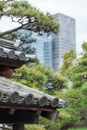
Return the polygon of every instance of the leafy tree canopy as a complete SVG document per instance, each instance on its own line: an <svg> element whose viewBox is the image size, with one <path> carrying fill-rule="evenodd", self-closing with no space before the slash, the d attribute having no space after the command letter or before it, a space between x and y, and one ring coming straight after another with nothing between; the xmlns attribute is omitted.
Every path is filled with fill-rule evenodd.
<svg viewBox="0 0 87 130"><path fill-rule="evenodd" d="M56 90L59 90L65 88L66 88L67 84L67 78L64 77L60 75L54 73L50 68L43 66L38 63L30 63L26 66L27 65L22 66L19 70L18 68L15 74L16 77L17 75L16 81L21 82L21 83L33 88L38 89L41 91L41 90L50 94L54 94L55 89Z"/></svg>
<svg viewBox="0 0 87 130"><path fill-rule="evenodd" d="M82 48L85 53L87 53L87 42L85 42L82 44Z"/></svg>
<svg viewBox="0 0 87 130"><path fill-rule="evenodd" d="M76 54L74 50L71 50L67 52L63 55L63 64L60 70L60 71L63 75L67 75L67 72L70 67L73 66L74 63L76 58Z"/></svg>
<svg viewBox="0 0 87 130"><path fill-rule="evenodd" d="M64 61L61 69L62 74L68 77L68 79L72 81L73 83L73 87L77 88L78 87L82 87L82 86L87 80L87 42L84 42L82 45L83 51L82 55L77 60L74 52L73 50L72 52L72 50L66 53L65 53L63 57L64 57Z"/></svg>
<svg viewBox="0 0 87 130"><path fill-rule="evenodd" d="M54 17L48 13L45 14L38 9L30 5L27 1L23 0L24 1L19 0L21 1L7 0L8 1L4 0L1 0L0 3L0 18L4 17L2 16L6 16L10 18L11 18L12 22L14 22L19 23L19 27L15 28L11 30L9 30L5 32L0 33L0 37L2 37L7 34L9 34L20 29L24 29L29 30L35 32L39 32L39 34L43 34L44 32L48 34L52 33L50 32L57 33L59 28L59 24L54 21Z"/></svg>

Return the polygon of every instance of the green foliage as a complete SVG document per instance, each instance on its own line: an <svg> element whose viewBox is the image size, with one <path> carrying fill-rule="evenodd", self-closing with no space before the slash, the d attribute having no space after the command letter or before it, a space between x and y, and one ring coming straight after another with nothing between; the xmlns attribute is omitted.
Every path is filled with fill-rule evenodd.
<svg viewBox="0 0 87 130"><path fill-rule="evenodd" d="M76 57L76 54L74 50L71 50L67 52L63 55L63 64L60 70L60 73L64 74L62 75L67 75L68 77L68 73L67 72L70 67L73 66L73 63Z"/></svg>
<svg viewBox="0 0 87 130"><path fill-rule="evenodd" d="M60 111L59 116L56 122L54 122L47 120L43 118L40 119L40 124L43 124L47 130L59 130L63 129L66 130L68 128L73 127L73 125L77 123L78 124L80 124L84 122L83 113L85 109L86 111L87 105L87 100L86 98L87 96L84 97L84 95L82 95L81 90L80 88L75 89L77 88L73 89L70 89L66 91L57 91L55 92L55 96L65 100L69 103L68 104L67 108L63 108L58 111Z"/></svg>
<svg viewBox="0 0 87 130"><path fill-rule="evenodd" d="M80 111L83 107L84 97L80 92L80 89L72 89L68 91L66 95L67 97L66 101L67 99L68 103L69 106L67 107L71 110L72 109L73 110L74 108L76 112L76 110ZM64 95L64 97L65 97L65 96ZM85 105L85 104L84 103L84 105Z"/></svg>
<svg viewBox="0 0 87 130"><path fill-rule="evenodd" d="M87 66L79 64L79 65L76 66L71 68L71 74L70 72L70 68L69 70L70 76L70 80L73 81L73 87L81 87L87 80Z"/></svg>
<svg viewBox="0 0 87 130"><path fill-rule="evenodd" d="M54 73L50 68L46 67L43 66L37 63L30 63L30 64L22 66L19 70L18 68L15 74L16 78L17 77L16 81L21 82L21 83L33 88L41 90L51 94L55 93L54 92L54 91L59 89L59 90L66 87L67 85L67 79L64 77L60 75ZM51 83L53 87L52 89L48 88L47 89L47 84L50 82Z"/></svg>
<svg viewBox="0 0 87 130"><path fill-rule="evenodd" d="M67 76L68 80L72 81L73 85L73 88L71 88L67 91L63 92L56 92L55 94L59 96L59 98L61 98L67 101L68 103L68 107L65 109L61 109L60 111L58 123L60 127L58 127L63 129L65 128L69 128L73 126L73 125L77 123L78 124L80 124L84 122L85 120L85 113L87 109L87 50L86 52L87 47L87 43L86 42L82 45L84 52L83 50L82 56L75 62L77 63L74 63L75 61L76 56L71 53L71 51L66 53L65 54L63 58L64 58L63 66L62 67L60 73L62 73L62 75Z"/></svg>
<svg viewBox="0 0 87 130"><path fill-rule="evenodd" d="M41 67L38 65L37 64L35 68L35 66L29 67L25 65L23 66L19 69L18 69L16 73L18 73L19 77L18 79L17 77L17 81L19 81L24 84L30 87L34 88L43 89L42 87L43 87L45 82L47 81L47 77L44 75L42 75L44 74L40 72Z"/></svg>
<svg viewBox="0 0 87 130"><path fill-rule="evenodd" d="M73 87L81 87L87 80L87 64L86 66L87 62L86 63L87 59L86 57L86 60L85 60L81 58L81 61L79 61L78 65L74 67L72 67L72 71L71 69L72 73L70 79L71 80L73 81Z"/></svg>
<svg viewBox="0 0 87 130"><path fill-rule="evenodd" d="M12 30L8 31L5 33L1 33L0 36L1 37L5 35L10 33L11 35L11 33L20 29L24 29L35 32L38 32L40 35L44 33L51 34L51 32L56 33L59 31L59 25L58 23L54 21L54 17L48 13L44 13L42 12L38 9L32 6L26 1L25 0L21 1L22 0L18 1L14 1L12 0L11 2L3 0L3 1L0 2L0 7L1 13L0 11L1 16L0 14L1 17L6 16L10 17L14 23L15 22L16 22L20 24L22 26L19 26L19 27Z"/></svg>
<svg viewBox="0 0 87 130"><path fill-rule="evenodd" d="M85 42L82 44L82 48L85 53L87 53L87 42Z"/></svg>
<svg viewBox="0 0 87 130"><path fill-rule="evenodd" d="M6 4L6 2L2 0L1 2L0 0L0 11L4 11L2 10L7 7Z"/></svg>
<svg viewBox="0 0 87 130"><path fill-rule="evenodd" d="M75 129L68 129L71 130L87 130L87 128L75 128L77 129L73 128Z"/></svg>
<svg viewBox="0 0 87 130"><path fill-rule="evenodd" d="M87 96L87 82L85 82L82 87L81 89L81 93L86 96Z"/></svg>
<svg viewBox="0 0 87 130"><path fill-rule="evenodd" d="M67 101L68 103L68 105L66 109L61 109L60 112L59 117L57 123L59 124L57 124L59 128L64 128L62 127L66 128L69 128L73 126L74 124L78 123L80 124L84 122L84 119L82 118L83 116L83 112L81 111L83 111L87 108L87 104L86 106L87 102L86 97L83 96L80 90L80 88L76 89L75 87L75 89L71 89L67 91L63 92L60 92L56 94L60 97L58 98L61 98Z"/></svg>
<svg viewBox="0 0 87 130"><path fill-rule="evenodd" d="M64 75L67 76L68 79L73 82L73 86L74 88L81 87L82 87L82 86L87 80L87 50L86 52L87 46L87 42L84 42L82 46L83 50L82 56L80 58L76 59L76 55L74 51L72 50L64 54L63 59L64 57L64 61L60 72Z"/></svg>
<svg viewBox="0 0 87 130"><path fill-rule="evenodd" d="M39 125L25 125L25 130L45 130L45 128L43 126Z"/></svg>

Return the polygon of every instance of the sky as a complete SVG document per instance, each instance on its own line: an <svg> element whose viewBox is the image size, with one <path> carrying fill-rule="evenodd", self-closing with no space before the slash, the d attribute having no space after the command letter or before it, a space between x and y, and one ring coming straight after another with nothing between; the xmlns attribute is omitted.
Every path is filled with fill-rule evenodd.
<svg viewBox="0 0 87 130"><path fill-rule="evenodd" d="M60 13L64 14L73 18L75 18L76 22L76 43L77 53L81 52L81 44L85 41L87 41L87 33L86 35L87 31L87 12L86 14L87 10L87 0L28 0L31 5L37 7L39 9L41 10L39 11L48 12L52 14ZM9 25L10 21L4 18L5 19L2 19L5 24L3 27L0 21L0 31L2 27L2 30L4 30L8 28L13 28L11 27L16 25L14 24L10 24ZM6 20L7 22L9 24L6 24Z"/></svg>
<svg viewBox="0 0 87 130"><path fill-rule="evenodd" d="M87 41L87 12L86 14L87 10L87 0L28 0L30 4L31 3L34 6L41 10L41 11L48 12L52 14L61 13L71 17L75 18L76 22L76 45L77 53L81 52L81 46L84 41Z"/></svg>

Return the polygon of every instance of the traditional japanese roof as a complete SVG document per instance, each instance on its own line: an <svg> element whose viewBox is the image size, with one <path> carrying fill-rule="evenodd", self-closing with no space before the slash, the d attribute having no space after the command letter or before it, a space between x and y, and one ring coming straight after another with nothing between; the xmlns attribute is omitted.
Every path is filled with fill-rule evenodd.
<svg viewBox="0 0 87 130"><path fill-rule="evenodd" d="M2 39L0 37L0 65L8 66L12 68L16 68L21 67L21 66L29 61L33 61L31 60L35 59L35 55L29 55L23 52L18 50L18 48L20 45L19 41L13 42L8 40Z"/></svg>
<svg viewBox="0 0 87 130"><path fill-rule="evenodd" d="M25 107L25 106L31 108L35 107L38 108L45 108L49 109L51 108L55 109L53 108L58 108L59 106L59 99L52 96L39 91L32 88L26 86L22 84L15 82L12 81L4 77L0 77L0 104L7 105L14 105L18 106Z"/></svg>
<svg viewBox="0 0 87 130"><path fill-rule="evenodd" d="M1 124L3 121L3 117L5 114L5 116L7 115L6 119L4 119L6 122L7 123L13 123L14 119L13 117L18 116L18 114L20 118L20 111L23 116L23 118L25 118L24 122L26 123L38 123L37 120L34 121L34 119L38 119L37 118L37 114L39 111L39 115L38 116L40 116L40 115L52 120L54 120L56 119L59 112L58 113L57 108L61 108L66 106L66 102L64 100L56 98L56 97L50 95L39 91L32 88L28 87L27 86L13 81L4 77L0 76L0 116L1 114L0 120ZM27 117L25 117L25 113L29 114L31 117L34 112L35 114L32 120ZM19 117L19 121L21 120ZM15 120L17 120L16 117ZM33 120L33 122L31 121ZM4 112L4 115L3 114Z"/></svg>
<svg viewBox="0 0 87 130"><path fill-rule="evenodd" d="M66 106L66 101L63 100L50 95L39 91L27 86L13 81L5 77L1 76L0 77L0 123L12 123L16 122L33 123L38 123L39 121L39 116L43 116L49 119L55 120L59 112L58 113L57 108L61 108ZM17 46L16 43L8 40L0 39L0 71L5 68L8 67L12 69L14 69L19 67L28 62L33 60L36 57L33 55L28 55L22 52L17 50L17 49L19 45L19 42Z"/></svg>

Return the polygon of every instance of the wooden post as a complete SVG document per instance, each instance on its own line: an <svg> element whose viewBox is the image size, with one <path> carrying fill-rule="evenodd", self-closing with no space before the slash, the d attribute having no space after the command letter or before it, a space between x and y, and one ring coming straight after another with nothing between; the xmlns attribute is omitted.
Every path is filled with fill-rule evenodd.
<svg viewBox="0 0 87 130"><path fill-rule="evenodd" d="M13 125L13 130L24 130L24 123L16 123L14 124Z"/></svg>

